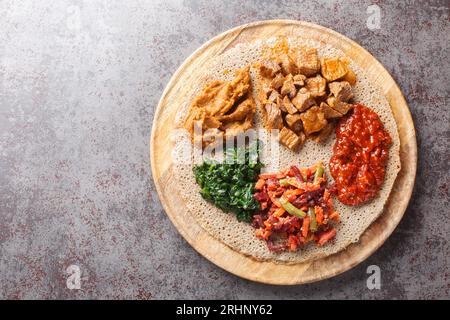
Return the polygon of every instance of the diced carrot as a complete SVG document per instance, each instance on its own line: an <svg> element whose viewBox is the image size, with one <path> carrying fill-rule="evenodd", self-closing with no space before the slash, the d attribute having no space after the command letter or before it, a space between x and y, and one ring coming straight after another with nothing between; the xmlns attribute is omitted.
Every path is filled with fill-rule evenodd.
<svg viewBox="0 0 450 320"><path fill-rule="evenodd" d="M272 229L272 225L267 221L264 221L264 225L266 226L266 230L271 230Z"/></svg>
<svg viewBox="0 0 450 320"><path fill-rule="evenodd" d="M291 178L287 178L286 181L292 186L302 191L298 192L303 193L306 191L314 191L320 189L320 185L323 181L323 178L319 178L319 179L317 183L305 182L299 181L297 178L293 177Z"/></svg>
<svg viewBox="0 0 450 320"><path fill-rule="evenodd" d="M297 249L298 245L297 237L293 235L289 235L288 244L289 242L289 250L291 251L295 251Z"/></svg>
<svg viewBox="0 0 450 320"><path fill-rule="evenodd" d="M327 200L330 199L330 193L327 188L326 190L325 188L323 198L325 202L329 201Z"/></svg>
<svg viewBox="0 0 450 320"><path fill-rule="evenodd" d="M323 207L317 206L315 206L315 210L316 220L319 225L323 224L324 216L324 212L322 208Z"/></svg>
<svg viewBox="0 0 450 320"><path fill-rule="evenodd" d="M300 189L290 189L286 191L285 191L284 195L286 196L295 195L295 196L300 195L304 193L304 191Z"/></svg>
<svg viewBox="0 0 450 320"><path fill-rule="evenodd" d="M307 212L308 211L308 207L306 206L304 206L300 208L302 211Z"/></svg>
<svg viewBox="0 0 450 320"><path fill-rule="evenodd" d="M282 179L286 177L289 173L289 168L285 169L284 169L279 172L276 176L277 179Z"/></svg>
<svg viewBox="0 0 450 320"><path fill-rule="evenodd" d="M318 245L321 246L323 245L330 240L335 237L336 233L336 229L334 228L330 228L319 235L317 242Z"/></svg>
<svg viewBox="0 0 450 320"><path fill-rule="evenodd" d="M303 218L302 232L302 236L306 238L307 235L309 230L309 217L307 216Z"/></svg>
<svg viewBox="0 0 450 320"><path fill-rule="evenodd" d="M287 202L292 202L298 197L294 194L289 194L291 195L288 195L286 199L289 201Z"/></svg>
<svg viewBox="0 0 450 320"><path fill-rule="evenodd" d="M261 210L265 210L268 206L268 203L266 202L262 202L261 205Z"/></svg>
<svg viewBox="0 0 450 320"><path fill-rule="evenodd" d="M263 179L259 179L256 184L255 187L255 189L259 190L263 189L263 187L265 184L265 180Z"/></svg>
<svg viewBox="0 0 450 320"><path fill-rule="evenodd" d="M338 212L337 211L333 211L329 216L329 219L336 221L339 221L340 220L340 216Z"/></svg>
<svg viewBox="0 0 450 320"><path fill-rule="evenodd" d="M304 183L304 185L303 189L306 191L315 191L319 189L320 189L320 183L314 184L316 183L311 183L307 182L309 183Z"/></svg>
<svg viewBox="0 0 450 320"><path fill-rule="evenodd" d="M278 207L281 207L281 205L278 200L277 197L276 199L272 192L268 192L269 197L273 204Z"/></svg>
<svg viewBox="0 0 450 320"><path fill-rule="evenodd" d="M301 168L298 170L300 170L302 177L307 178L309 177L309 172L308 168Z"/></svg>
<svg viewBox="0 0 450 320"><path fill-rule="evenodd" d="M320 189L320 181L319 179L319 183L303 182L298 181L298 179L294 178L288 178L286 179L289 184L295 187L300 190L301 190L301 193L304 193L306 191L314 191Z"/></svg>
<svg viewBox="0 0 450 320"><path fill-rule="evenodd" d="M268 240L268 239L271 234L271 232L267 230L260 228L255 231L256 238L257 236L258 238Z"/></svg>
<svg viewBox="0 0 450 320"><path fill-rule="evenodd" d="M273 215L277 217L281 217L285 212L285 209L281 207L282 208L279 208L275 211Z"/></svg>
<svg viewBox="0 0 450 320"><path fill-rule="evenodd" d="M260 228L256 230L255 233L256 237L260 238L264 238L264 231L265 233L264 229Z"/></svg>
<svg viewBox="0 0 450 320"><path fill-rule="evenodd" d="M260 179L265 179L265 180L269 179L273 178L271 179L275 179L277 175L276 173L261 173L259 176Z"/></svg>
<svg viewBox="0 0 450 320"><path fill-rule="evenodd" d="M328 205L329 210L334 210L334 207L332 198L331 197L326 201L327 207Z"/></svg>
<svg viewBox="0 0 450 320"><path fill-rule="evenodd" d="M278 189L278 187L275 183L271 183L267 185L267 189L271 191L275 191L274 190Z"/></svg>

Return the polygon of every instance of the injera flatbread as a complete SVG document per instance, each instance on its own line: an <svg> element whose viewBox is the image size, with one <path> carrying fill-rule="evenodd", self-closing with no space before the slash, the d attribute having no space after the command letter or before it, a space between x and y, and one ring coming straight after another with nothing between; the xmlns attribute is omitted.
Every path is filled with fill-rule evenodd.
<svg viewBox="0 0 450 320"><path fill-rule="evenodd" d="M269 251L265 242L255 237L255 229L248 223L238 222L234 214L224 212L206 201L201 196L192 171L193 164L186 160L186 156L192 147L191 139L185 130L175 130L172 137L174 142L173 159L175 175L180 194L187 206L188 211L207 232L238 252L261 261L268 260L280 263L297 263L310 261L330 255L345 249L349 244L357 242L363 233L369 226L382 213L400 168L399 148L400 144L396 123L388 102L381 92L370 83L364 72L348 57L339 50L315 41L298 38L288 38L291 46L299 44L318 49L319 57L346 57L350 62L350 68L357 74L357 82L353 89L355 96L354 101L368 106L378 114L393 140L387 165L385 182L378 197L366 204L354 207L343 205L335 197L334 204L341 217L341 223L336 225L337 233L335 240L322 247L317 247L314 243L310 243L296 252L273 253ZM207 82L217 79L222 80L231 80L234 76L234 70L259 61L264 46L274 46L275 38L246 44L240 44L228 50L204 67L204 76L192 85L194 89L191 96L186 98L186 103L181 106L177 118L177 126L181 126L192 100ZM319 144L308 139L303 147L295 152L280 146L280 162L276 163L266 156L271 142L278 146L278 141L263 141L265 145L261 159L266 166L265 171L272 171L292 165L309 166L320 160L326 164L326 175L332 180L328 167L328 162L332 155L332 147L335 141L335 133L325 143ZM257 106L258 111L255 117L255 128L262 128L260 106ZM258 84L258 72L252 68L252 82ZM253 93L257 104L259 103L257 86L253 86Z"/></svg>

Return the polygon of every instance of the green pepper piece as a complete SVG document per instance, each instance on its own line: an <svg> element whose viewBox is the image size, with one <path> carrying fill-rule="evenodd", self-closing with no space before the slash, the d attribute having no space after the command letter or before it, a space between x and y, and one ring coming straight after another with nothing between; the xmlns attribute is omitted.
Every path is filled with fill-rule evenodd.
<svg viewBox="0 0 450 320"><path fill-rule="evenodd" d="M287 180L288 179L280 179L279 182L280 186L289 186L289 184Z"/></svg>
<svg viewBox="0 0 450 320"><path fill-rule="evenodd" d="M316 170L314 179L314 183L317 183L320 177L321 178L323 176L324 170L323 166L321 162L319 162L316 167Z"/></svg>
<svg viewBox="0 0 450 320"><path fill-rule="evenodd" d="M315 208L314 207L310 207L308 210L308 215L310 218L310 229L313 233L317 231L317 224L315 212Z"/></svg>
<svg viewBox="0 0 450 320"><path fill-rule="evenodd" d="M296 216L300 218L304 218L306 215L306 213L300 209L299 209L292 204L286 199L283 197L282 196L279 200L280 203L283 208L290 214Z"/></svg>

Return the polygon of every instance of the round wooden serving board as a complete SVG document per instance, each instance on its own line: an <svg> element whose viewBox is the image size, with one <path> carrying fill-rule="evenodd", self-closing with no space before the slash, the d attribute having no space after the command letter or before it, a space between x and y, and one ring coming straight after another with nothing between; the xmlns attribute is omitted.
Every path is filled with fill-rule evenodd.
<svg viewBox="0 0 450 320"><path fill-rule="evenodd" d="M414 185L417 161L417 150L414 126L407 104L399 88L393 79L380 63L368 52L353 41L334 31L321 26L300 21L286 20L270 20L243 25L227 31L204 44L188 58L172 77L161 98L155 114L150 143L150 153L153 177L162 204L170 219L185 239L202 255L220 267L234 274L247 279L263 283L291 285L317 281L337 275L353 267L363 261L382 245L399 223L407 207ZM204 64L239 43L250 42L260 39L265 39L279 35L292 36L293 34L327 43L341 50L364 70L373 84L380 88L390 103L398 127L401 145L400 149L401 169L383 213L365 232L358 243L350 245L347 249L333 255L312 262L290 265L256 261L233 250L211 236L195 222L194 218L188 213L181 197L173 186L171 155L173 144L170 138L178 108L191 93L190 82L200 76Z"/></svg>

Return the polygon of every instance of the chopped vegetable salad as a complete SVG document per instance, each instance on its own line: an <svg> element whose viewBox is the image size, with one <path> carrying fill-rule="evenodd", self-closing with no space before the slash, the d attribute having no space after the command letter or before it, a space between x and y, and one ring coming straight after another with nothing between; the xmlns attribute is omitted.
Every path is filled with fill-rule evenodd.
<svg viewBox="0 0 450 320"><path fill-rule="evenodd" d="M256 237L266 240L269 250L276 252L288 250L294 252L309 242L314 241L318 246L322 246L334 238L337 230L331 225L339 221L339 214L334 209L331 195L333 190L326 186L327 181L322 162L310 167L302 168L292 166L277 173L261 173L255 187L257 192L253 195L260 205L260 211L253 216L253 225L256 229Z"/></svg>

